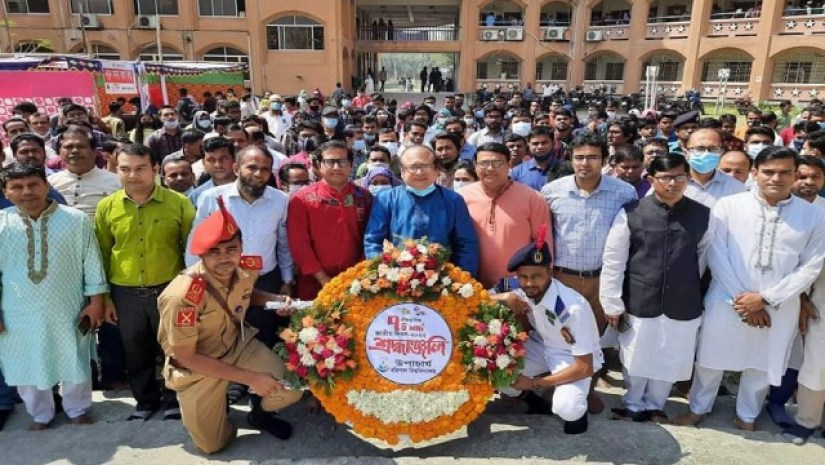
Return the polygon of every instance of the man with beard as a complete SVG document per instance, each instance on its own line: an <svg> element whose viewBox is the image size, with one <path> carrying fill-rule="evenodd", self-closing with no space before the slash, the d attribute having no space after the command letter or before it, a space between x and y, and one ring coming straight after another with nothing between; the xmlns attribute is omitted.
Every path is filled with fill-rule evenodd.
<svg viewBox="0 0 825 465"><path fill-rule="evenodd" d="M469 143L477 147L483 143L492 142L504 143L509 131L505 131L502 124L504 113L504 109L500 106L490 104L484 108L484 118L485 128L472 134L468 139Z"/></svg>
<svg viewBox="0 0 825 465"><path fill-rule="evenodd" d="M287 295L291 294L293 282L293 261L287 237L287 219L288 195L267 185L272 173L273 158L268 152L258 147L251 146L238 151L233 169L237 176L237 181L208 190L201 196L194 224L195 227L218 209L218 198L222 196L228 210L236 220L244 238L242 262L246 268L255 270L260 274L254 287L267 292L275 292ZM255 336L271 348L276 343L279 322L275 314L253 305L246 314L246 321L261 331ZM198 258L190 253L187 257L187 265L192 266ZM190 244L194 236L190 235Z"/></svg>
<svg viewBox="0 0 825 465"><path fill-rule="evenodd" d="M549 182L572 173L572 167L570 161L560 161L553 146L553 130L547 127L539 126L532 129L528 138L528 147L533 158L513 168L511 175L514 181L519 182L539 191Z"/></svg>
<svg viewBox="0 0 825 465"><path fill-rule="evenodd" d="M232 167L236 151L234 143L230 139L223 137L214 137L205 141L203 145L204 156L201 161L203 165L204 172L211 177L201 184L187 196L197 208L200 195L214 187L229 184L235 181L236 175Z"/></svg>
<svg viewBox="0 0 825 465"><path fill-rule="evenodd" d="M436 183L451 190L453 187L453 180L455 172L459 159L460 138L457 135L449 133L441 133L434 136L430 144L436 154L436 163L439 175Z"/></svg>
<svg viewBox="0 0 825 465"><path fill-rule="evenodd" d="M165 186L184 195L187 195L192 192L195 180L192 166L183 154L171 154L164 159L161 168L162 181Z"/></svg>

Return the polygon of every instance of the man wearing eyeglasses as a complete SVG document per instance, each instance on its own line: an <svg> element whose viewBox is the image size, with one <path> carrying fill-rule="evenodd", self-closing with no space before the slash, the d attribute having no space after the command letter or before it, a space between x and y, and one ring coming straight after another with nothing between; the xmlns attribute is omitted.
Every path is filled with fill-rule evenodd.
<svg viewBox="0 0 825 465"><path fill-rule="evenodd" d="M364 251L368 260L382 253L384 240L389 240L397 245L407 239L420 239L426 236L430 242L439 243L451 250L450 262L476 277L478 269L478 239L464 199L456 193L435 183L439 174L436 165L436 156L431 148L421 145L407 147L400 159L402 178L405 184L384 192L376 198L364 238Z"/></svg>
<svg viewBox="0 0 825 465"><path fill-rule="evenodd" d="M694 131L687 140L685 155L690 165L690 177L685 192L686 196L712 209L719 199L726 196L743 192L747 190L746 185L733 178L717 171L723 150L721 138L717 130L707 128Z"/></svg>
<svg viewBox="0 0 825 465"><path fill-rule="evenodd" d="M344 141L329 141L319 147L320 156L313 159L313 164L320 170L322 180L299 190L292 195L289 205L287 227L290 250L298 269L297 286L297 297L302 300L313 300L324 285L338 274L364 259L364 236L374 199L369 191L350 181L354 154Z"/></svg>
<svg viewBox="0 0 825 465"><path fill-rule="evenodd" d="M696 341L703 308L700 277L705 267L705 252L708 242L709 208L684 196L689 176L689 164L682 155L666 155L655 158L651 163L648 176L653 193L618 213L609 232L605 246L599 292L600 300L609 324L620 331L619 340L627 390L622 400L624 408L613 409L615 419L641 421L666 422L667 417L663 410L674 382L690 379L692 371Z"/></svg>

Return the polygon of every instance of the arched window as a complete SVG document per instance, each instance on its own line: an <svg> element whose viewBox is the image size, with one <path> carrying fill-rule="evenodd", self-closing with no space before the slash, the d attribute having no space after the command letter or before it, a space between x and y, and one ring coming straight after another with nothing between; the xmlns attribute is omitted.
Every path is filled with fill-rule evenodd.
<svg viewBox="0 0 825 465"><path fill-rule="evenodd" d="M825 83L825 56L822 52L811 50L796 50L785 52L775 59L772 83L819 84Z"/></svg>
<svg viewBox="0 0 825 465"><path fill-rule="evenodd" d="M313 19L301 16L286 16L276 19L267 25L267 42L269 50L324 50L324 26Z"/></svg>
<svg viewBox="0 0 825 465"><path fill-rule="evenodd" d="M161 58L159 54L156 46L151 46L144 49L140 54L138 58L141 61L160 61ZM183 61L184 59L183 55L178 51L170 47L164 46L162 48L162 61Z"/></svg>
<svg viewBox="0 0 825 465"><path fill-rule="evenodd" d="M730 73L728 78L729 82L741 82L746 83L750 81L751 70L753 61L749 56L744 53L736 51L716 52L704 60L702 71L702 81L711 82L715 82L719 80L718 73L720 69L728 69Z"/></svg>
<svg viewBox="0 0 825 465"><path fill-rule="evenodd" d="M110 47L104 45L96 44L91 45L91 53L94 57L99 59L114 60L120 60L120 54L114 49Z"/></svg>
<svg viewBox="0 0 825 465"><path fill-rule="evenodd" d="M53 50L44 44L36 42L21 42L16 45L15 49L15 53L53 53Z"/></svg>
<svg viewBox="0 0 825 465"><path fill-rule="evenodd" d="M234 63L249 63L249 58L247 54L240 50L228 47L217 47L204 53L202 57L203 61Z"/></svg>
<svg viewBox="0 0 825 465"><path fill-rule="evenodd" d="M501 53L491 55L482 60L477 62L477 79L482 80L494 79L515 80L520 79L521 61L516 57L509 54Z"/></svg>

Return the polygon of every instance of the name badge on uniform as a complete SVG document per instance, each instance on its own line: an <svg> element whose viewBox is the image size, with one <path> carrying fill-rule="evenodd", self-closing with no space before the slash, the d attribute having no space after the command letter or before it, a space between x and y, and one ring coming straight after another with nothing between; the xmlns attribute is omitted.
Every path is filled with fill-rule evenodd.
<svg viewBox="0 0 825 465"><path fill-rule="evenodd" d="M350 207L354 205L354 201L352 196L353 195L349 194L344 198L344 206L346 207Z"/></svg>
<svg viewBox="0 0 825 465"><path fill-rule="evenodd" d="M241 267L248 270L260 271L263 267L262 257L258 255L245 255L241 257Z"/></svg>
<svg viewBox="0 0 825 465"><path fill-rule="evenodd" d="M182 306L177 309L175 325L182 328L185 327L195 327L196 323L196 307L192 306Z"/></svg>
<svg viewBox="0 0 825 465"><path fill-rule="evenodd" d="M192 277L192 282L191 282L186 294L185 299L190 302L198 306L202 301L205 290L205 281L203 277L198 275Z"/></svg>

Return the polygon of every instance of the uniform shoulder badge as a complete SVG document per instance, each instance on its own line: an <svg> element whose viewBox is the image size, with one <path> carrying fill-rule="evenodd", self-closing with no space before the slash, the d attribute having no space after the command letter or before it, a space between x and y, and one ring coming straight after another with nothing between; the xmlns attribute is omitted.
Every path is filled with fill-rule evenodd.
<svg viewBox="0 0 825 465"><path fill-rule="evenodd" d="M184 299L196 305L198 305L202 302L204 295L206 284L204 279L202 275L198 274L191 276L192 280L187 291Z"/></svg>
<svg viewBox="0 0 825 465"><path fill-rule="evenodd" d="M250 270L259 271L263 269L262 257L258 255L245 255L241 257L241 266L243 269Z"/></svg>
<svg viewBox="0 0 825 465"><path fill-rule="evenodd" d="M177 308L176 316L175 325L180 328L187 327L195 327L196 323L196 306L182 306Z"/></svg>

